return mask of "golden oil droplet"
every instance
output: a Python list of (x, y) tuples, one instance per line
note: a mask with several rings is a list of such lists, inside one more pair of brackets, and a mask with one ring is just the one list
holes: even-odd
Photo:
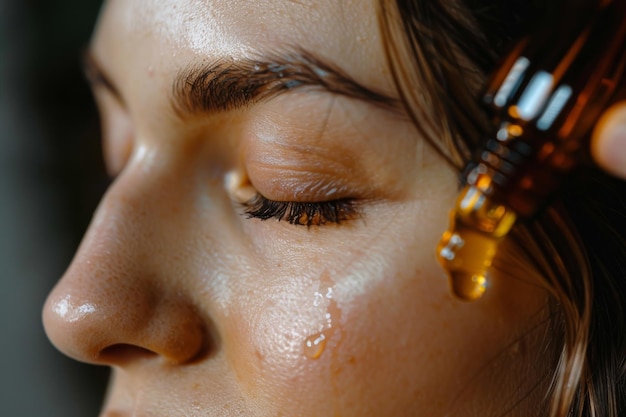
[(499, 245), (516, 221), (517, 215), (506, 206), (492, 201), (477, 188), (467, 185), (457, 200), (457, 204), (450, 214), (450, 227), (443, 235), (437, 249), (437, 258), (450, 277), (450, 286), (454, 295), (464, 300), (471, 301), (480, 298), (485, 291), (488, 285), (487, 275)]
[(473, 301), (481, 297), (485, 291), (487, 286), (487, 280), (485, 276), (477, 274), (476, 275), (454, 272), (450, 274), (450, 283), (453, 294), (463, 300)]
[(305, 341), (304, 349), (304, 353), (308, 358), (313, 359), (317, 359), (321, 356), (325, 349), (326, 345), (326, 337), (324, 333), (318, 333), (308, 337)]

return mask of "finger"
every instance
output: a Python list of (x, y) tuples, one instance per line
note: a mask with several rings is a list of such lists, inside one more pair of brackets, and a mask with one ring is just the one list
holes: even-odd
[(621, 178), (626, 179), (626, 100), (615, 105), (605, 112), (598, 123), (593, 133), (591, 144), (591, 152), (593, 157), (597, 164), (608, 172)]

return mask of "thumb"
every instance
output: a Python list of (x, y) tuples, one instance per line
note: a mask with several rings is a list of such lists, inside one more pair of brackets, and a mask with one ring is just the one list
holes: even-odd
[(626, 100), (614, 105), (606, 111), (599, 121), (592, 135), (591, 148), (592, 155), (596, 163), (607, 172), (626, 180)]

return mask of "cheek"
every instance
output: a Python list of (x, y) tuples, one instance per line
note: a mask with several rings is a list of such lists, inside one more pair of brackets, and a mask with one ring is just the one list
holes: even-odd
[[(406, 261), (407, 269), (390, 271), (365, 293), (354, 299), (350, 306), (343, 309), (340, 337), (331, 354), (331, 364), (323, 382), (333, 387), (333, 394), (341, 410), (351, 410), (347, 415), (392, 415), (396, 416), (435, 415), (458, 415), (458, 410), (477, 405), (481, 398), (490, 398), (490, 394), (516, 378), (515, 372), (527, 366), (526, 359), (520, 355), (511, 356), (506, 352), (512, 341), (517, 339), (526, 320), (500, 316), (489, 306), (462, 304), (451, 298), (444, 280), (439, 280), (437, 265), (430, 268), (427, 264), (418, 269)], [(501, 392), (503, 396), (515, 395), (510, 392)]]
[(326, 269), (305, 272), (300, 276), (276, 278), (269, 274), (259, 275), (249, 287), (235, 295), (224, 337), (228, 345), (224, 349), (241, 387), (277, 416), (282, 412), (291, 415), (439, 415), (464, 408), (477, 399), (488, 397), (525, 368), (528, 360), (524, 355), (507, 355), (507, 348), (530, 323), (529, 316), (540, 307), (538, 302), (528, 311), (506, 312), (501, 303), (508, 296), (497, 292), (476, 303), (458, 302), (449, 295), (447, 284), (431, 252), (416, 248), (433, 247), (429, 234), (408, 238), (399, 229), (390, 235), (404, 238), (380, 240), (365, 253), (360, 253), (348, 267), (341, 271)]
[(378, 415), (413, 415), (418, 412), (422, 415), (436, 415), (434, 405), (444, 404), (449, 400), (446, 393), (456, 369), (450, 364), (455, 348), (448, 335), (450, 328), (449, 314), (450, 301), (444, 281), (440, 280), (438, 267), (430, 262), (427, 256), (405, 254), (400, 258), (396, 252), (393, 261), (387, 261), (375, 277), (370, 277), (371, 282), (366, 291), (353, 298), (349, 306), (344, 309), (343, 339), (331, 374), (342, 403), (356, 415), (365, 415), (375, 410)]
[[(224, 340), (227, 345), (224, 350), (240, 385), (247, 394), (255, 398), (268, 415), (276, 415), (281, 410), (289, 410), (289, 415), (309, 415), (311, 402), (331, 397), (330, 387), (325, 385), (328, 380), (329, 367), (335, 355), (334, 351), (340, 339), (341, 313), (329, 292), (330, 286), (317, 276), (313, 278), (303, 276), (278, 279), (269, 275), (257, 277), (267, 281), (264, 285), (239, 294), (231, 307), (229, 316), (225, 318)], [(330, 400), (316, 406), (316, 413), (330, 405)], [(322, 412), (324, 416), (330, 413)]]
[[(446, 341), (440, 336), (448, 330), (436, 315), (442, 304), (429, 300), (431, 293), (428, 276), (413, 269), (411, 273), (396, 270), (386, 271), (385, 275), (373, 275), (378, 268), (364, 261), (348, 276), (341, 277), (324, 274), (310, 279), (300, 278), (256, 290), (253, 297), (241, 297), (232, 310), (238, 313), (229, 316), (228, 332), (223, 335), (228, 344), (224, 349), (242, 387), (257, 397), (268, 399), (263, 408), (292, 415), (362, 415), (388, 415), (391, 404), (404, 409), (414, 402), (421, 390), (439, 376), (446, 378), (448, 374), (441, 366), (449, 361), (445, 351)], [(348, 287), (360, 293), (345, 302), (340, 292)], [(363, 280), (377, 282), (363, 290)], [(275, 398), (288, 399), (275, 406)], [(392, 393), (401, 397), (389, 402)]]
[[(443, 325), (437, 323), (436, 312), (447, 297), (445, 281), (433, 277), (440, 274), (430, 251), (418, 252), (418, 248), (434, 247), (429, 234), (402, 236), (401, 226), (388, 223), (392, 228), (385, 238), (377, 238), (361, 249), (355, 243), (349, 254), (340, 252), (353, 260), (349, 263), (330, 254), (314, 260), (301, 260), (301, 264), (322, 265), (319, 269), (304, 267), (302, 275), (278, 278), (269, 273), (259, 272), (259, 277), (241, 280), (249, 283), (246, 289), (241, 288), (234, 295), (224, 327), (225, 351), (242, 387), (257, 397), (290, 399), (280, 403), (280, 410), (289, 410), (290, 415), (310, 415), (311, 410), (316, 410), (315, 415), (330, 415), (341, 410), (342, 414), (358, 415), (360, 407), (369, 407), (366, 415), (377, 409), (384, 413), (391, 403), (386, 396), (391, 392), (404, 392), (403, 404), (411, 403), (414, 393), (404, 390), (403, 385), (423, 371), (424, 362), (430, 362), (445, 342), (441, 341), (434, 346), (422, 342), (432, 338)], [(275, 409), (274, 401), (268, 400), (265, 409)], [(398, 250), (397, 238), (407, 243)]]

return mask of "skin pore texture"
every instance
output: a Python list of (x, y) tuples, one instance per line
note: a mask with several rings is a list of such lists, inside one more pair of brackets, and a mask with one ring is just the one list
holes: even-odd
[[(223, 111), (182, 112), (172, 103), (177, 77), (189, 69), (285, 55), (287, 62), (296, 50), (307, 51), (374, 93), (393, 99), (398, 96), (385, 60), (374, 1), (111, 0), (105, 4), (91, 47), (92, 58), (100, 73), (91, 79), (102, 115), (107, 166), (115, 180), (104, 197), (71, 266), (50, 295), (43, 312), (49, 338), (61, 351), (80, 361), (111, 366), (115, 369), (102, 413), (105, 417), (248, 416), (538, 416), (552, 362), (543, 345), (548, 311), (548, 294), (529, 278), (527, 282), (499, 277), (481, 300), (468, 304), (453, 299), (433, 254), (457, 191), (457, 175), (418, 135), (414, 126), (394, 107), (313, 86), (289, 88), (276, 96)], [(263, 221), (246, 214), (245, 203), (257, 193), (270, 200), (294, 202), (348, 201), (352, 210), (340, 223), (305, 226), (272, 219)], [(316, 71), (323, 80), (327, 71)]]

